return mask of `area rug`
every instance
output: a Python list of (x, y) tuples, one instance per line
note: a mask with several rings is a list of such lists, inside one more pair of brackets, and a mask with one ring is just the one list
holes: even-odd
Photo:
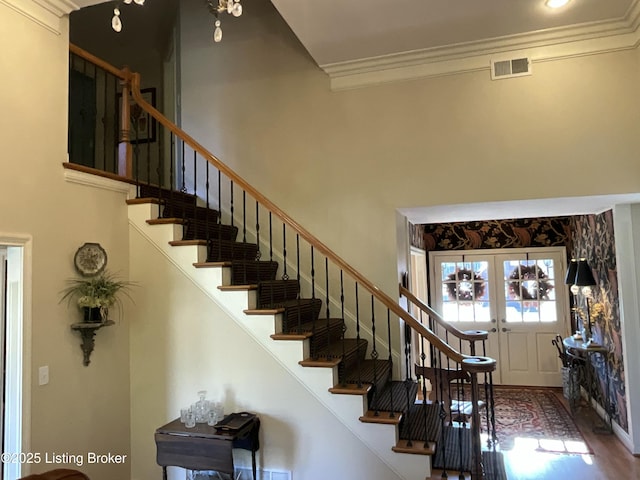
[[(496, 433), (501, 451), (520, 449), (550, 452), (583, 454), (592, 452), (572, 418), (552, 389), (522, 388), (515, 388), (496, 386), (494, 390)], [(482, 428), (486, 431), (486, 410), (482, 412)]]

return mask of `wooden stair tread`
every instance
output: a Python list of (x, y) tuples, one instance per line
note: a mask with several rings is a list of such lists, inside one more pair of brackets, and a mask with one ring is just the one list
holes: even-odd
[(415, 440), (411, 441), (412, 445), (409, 445), (409, 440), (398, 440), (396, 446), (392, 447), (392, 451), (399, 453), (416, 454), (433, 456), (435, 453), (436, 444), (433, 442), (426, 442), (419, 440)]
[(308, 333), (298, 334), (276, 333), (269, 336), (274, 340), (305, 340), (312, 336)]
[(222, 291), (248, 291), (255, 290), (259, 287), (258, 286), (254, 284), (251, 284), (247, 285), (226, 285), (218, 286), (217, 288)]
[(403, 414), (402, 412), (393, 412), (393, 417), (391, 412), (385, 412), (381, 411), (377, 413), (373, 410), (368, 410), (364, 415), (360, 417), (360, 421), (364, 423), (391, 424), (395, 425), (399, 424), (402, 418)]
[(366, 395), (370, 390), (372, 386), (364, 382), (359, 388), (356, 384), (339, 385), (329, 388), (328, 391), (334, 394), (357, 395)]
[(150, 197), (143, 197), (139, 198), (127, 199), (126, 202), (127, 205), (151, 204), (160, 204), (160, 200), (156, 198)]
[(317, 359), (319, 360), (308, 359), (298, 362), (301, 366), (308, 367), (325, 367), (331, 368), (336, 366), (340, 364), (341, 359), (338, 358), (334, 359)]
[(275, 315), (283, 312), (285, 310), (282, 308), (275, 308), (273, 309), (247, 309), (243, 310), (244, 313), (248, 315)]
[(195, 239), (197, 240), (179, 240), (171, 241), (170, 240), (169, 245), (174, 246), (194, 246), (192, 245), (201, 246), (206, 246), (207, 243), (206, 240), (199, 240)]
[(224, 267), (230, 267), (232, 263), (228, 262), (196, 262), (192, 265), (196, 268), (205, 268)]
[(175, 224), (182, 225), (187, 223), (187, 220), (179, 218), (158, 218), (154, 219), (150, 219), (145, 222), (150, 225), (154, 225)]

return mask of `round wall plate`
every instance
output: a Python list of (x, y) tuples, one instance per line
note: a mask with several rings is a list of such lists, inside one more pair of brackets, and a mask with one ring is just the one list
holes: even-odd
[(84, 276), (91, 276), (96, 275), (102, 272), (106, 266), (107, 262), (107, 255), (105, 250), (97, 243), (84, 243), (76, 252), (74, 258), (74, 264), (77, 271)]

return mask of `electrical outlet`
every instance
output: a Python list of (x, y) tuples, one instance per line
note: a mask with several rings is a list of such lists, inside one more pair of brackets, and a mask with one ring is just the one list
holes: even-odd
[(45, 385), (49, 383), (49, 367), (47, 366), (43, 366), (39, 367), (39, 384), (40, 386)]

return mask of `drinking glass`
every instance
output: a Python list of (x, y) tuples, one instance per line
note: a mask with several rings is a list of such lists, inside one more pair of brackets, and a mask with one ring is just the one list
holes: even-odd
[(185, 418), (185, 427), (187, 428), (191, 428), (195, 427), (196, 424), (195, 415), (192, 411), (188, 411)]

